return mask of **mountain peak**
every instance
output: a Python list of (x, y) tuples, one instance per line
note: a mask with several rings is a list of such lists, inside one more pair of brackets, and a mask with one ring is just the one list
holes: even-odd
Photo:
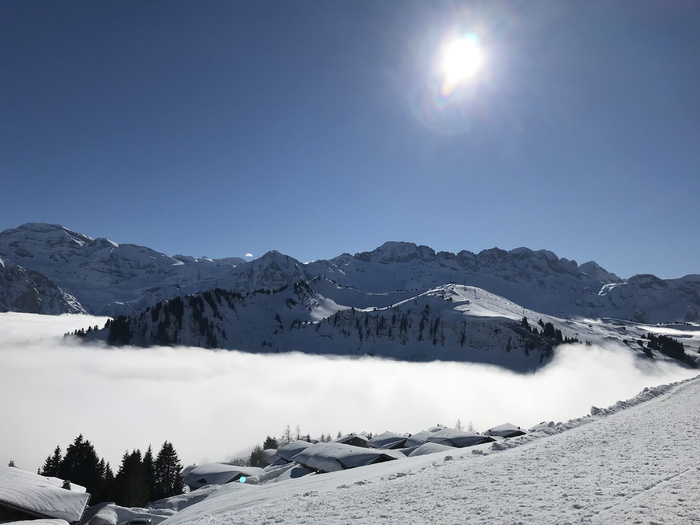
[(28, 241), (43, 242), (49, 245), (64, 244), (76, 244), (82, 246), (93, 241), (91, 237), (75, 232), (63, 226), (57, 224), (43, 223), (26, 223), (16, 228), (4, 230), (0, 233), (0, 237), (11, 237), (15, 236), (20, 237), (24, 241)]
[(607, 271), (597, 263), (594, 261), (590, 261), (580, 265), (579, 270), (585, 274), (600, 281), (605, 283), (622, 281), (622, 279), (615, 274)]
[(394, 263), (404, 263), (419, 259), (427, 261), (431, 261), (435, 259), (436, 255), (434, 250), (428, 246), (418, 245), (409, 242), (389, 241), (383, 244), (371, 252), (363, 252), (355, 254), (354, 258), (369, 262)]

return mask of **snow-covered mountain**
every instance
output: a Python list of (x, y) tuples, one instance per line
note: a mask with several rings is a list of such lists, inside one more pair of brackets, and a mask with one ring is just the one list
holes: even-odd
[(72, 296), (64, 292), (53, 282), (43, 274), (16, 265), (12, 265), (0, 258), (0, 312), (12, 311), (27, 313), (36, 313), (54, 315), (65, 313), (85, 313), (79, 302)]
[[(177, 255), (172, 257), (142, 246), (115, 243), (103, 238), (94, 239), (57, 225), (32, 223), (0, 232), (0, 255), (5, 261), (4, 280), (0, 281), (0, 305), (9, 310), (55, 312), (84, 310), (94, 314), (131, 316), (117, 319), (110, 329), (90, 336), (140, 345), (181, 344), (262, 352), (299, 351), (345, 355), (378, 355), (400, 359), (423, 360), (440, 359), (496, 363), (520, 370), (534, 369), (547, 360), (556, 338), (598, 342), (608, 336), (609, 324), (580, 319), (626, 319), (633, 323), (694, 322), (700, 318), (700, 274), (666, 281), (647, 274), (624, 280), (591, 261), (581, 265), (548, 251), (523, 248), (506, 251), (495, 248), (476, 254), (465, 250), (455, 254), (405, 242), (388, 242), (374, 250), (305, 264), (274, 250), (255, 260), (195, 258)], [(51, 290), (55, 298), (36, 299)], [(630, 339), (627, 335), (614, 334), (614, 340)], [(545, 335), (544, 324), (552, 325)]]
[[(133, 317), (117, 317), (103, 329), (89, 333), (86, 337), (120, 345), (177, 345), (241, 350), (254, 353), (278, 353), (300, 351), (307, 353), (346, 356), (375, 356), (408, 361), (458, 361), (494, 364), (521, 372), (534, 370), (549, 362), (556, 345), (566, 342), (601, 345), (616, 345), (636, 353), (640, 358), (661, 359), (672, 358), (696, 367), (696, 351), (689, 349), (689, 355), (677, 340), (653, 341), (646, 336), (653, 328), (642, 324), (617, 320), (563, 319), (538, 313), (480, 288), (454, 284), (444, 285), (408, 296), (404, 292), (382, 295), (378, 304), (394, 301), (385, 306), (359, 307), (347, 306), (359, 297), (324, 278), (318, 277), (274, 290), (261, 290), (246, 294), (218, 289), (159, 302)], [(682, 334), (683, 324), (678, 324), (675, 331)]]
[(532, 310), (555, 316), (616, 317), (644, 322), (697, 321), (700, 307), (700, 275), (690, 275), (679, 279), (667, 280), (642, 275), (623, 280), (592, 262), (579, 265), (545, 250), (535, 251), (525, 248), (506, 251), (495, 248), (477, 253), (462, 251), (457, 254), (446, 252), (435, 252), (430, 248), (409, 243), (388, 242), (373, 251), (353, 255), (345, 254), (328, 261), (315, 262), (308, 265), (310, 275), (323, 275), (343, 286), (374, 293), (385, 293), (400, 290), (424, 290), (447, 283), (458, 283), (482, 288)]
[[(535, 333), (534, 328), (523, 321), (524, 315), (538, 315), (507, 300), (477, 288), (460, 285), (445, 285), (383, 307), (359, 309), (336, 303), (314, 289), (328, 290), (329, 282), (318, 278), (308, 282), (301, 281), (274, 291), (259, 291), (245, 295), (220, 289), (161, 302), (132, 318), (116, 318), (107, 329), (90, 334), (90, 338), (101, 338), (116, 344), (150, 345), (155, 344), (195, 346), (244, 350), (250, 352), (279, 353), (299, 350), (309, 353), (357, 356), (372, 355), (412, 361), (445, 360), (493, 363), (519, 370), (533, 370), (548, 360), (557, 341), (555, 333), (548, 337)], [(567, 326), (555, 320), (564, 337), (574, 339), (576, 332), (585, 332), (585, 326)]]
[(0, 257), (13, 264), (44, 275), (67, 293), (75, 297), (86, 311), (95, 314), (113, 315), (136, 312), (148, 305), (181, 294), (205, 290), (214, 286), (214, 281), (245, 261), (241, 259), (214, 260), (176, 255), (171, 257), (146, 247), (127, 244), (117, 244), (105, 238), (94, 239), (59, 225), (31, 223), (0, 232)]

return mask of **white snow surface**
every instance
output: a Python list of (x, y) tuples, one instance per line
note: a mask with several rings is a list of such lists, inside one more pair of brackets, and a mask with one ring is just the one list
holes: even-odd
[(62, 488), (63, 481), (57, 478), (45, 477), (13, 467), (0, 467), (0, 504), (7, 504), (19, 509), (39, 515), (44, 518), (76, 522), (80, 520), (87, 505), (90, 495), (86, 493), (83, 487), (76, 486), (76, 490), (69, 490)]
[(542, 423), (525, 436), (463, 449), (457, 449), (326, 474), (314, 475), (256, 486), (237, 483), (220, 487), (201, 501), (182, 510), (163, 522), (168, 525), (183, 524), (267, 523), (344, 524), (357, 520), (365, 523), (399, 524), (412, 523), (523, 523), (558, 524), (569, 523), (606, 524), (700, 523), (700, 465), (697, 460), (700, 455), (700, 412), (697, 401), (700, 396), (700, 377), (681, 382), (647, 389), (636, 397), (605, 409), (593, 409), (595, 414), (564, 423)]

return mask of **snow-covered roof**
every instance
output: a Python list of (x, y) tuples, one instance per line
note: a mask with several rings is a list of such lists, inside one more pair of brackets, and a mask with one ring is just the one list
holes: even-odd
[(420, 456), (440, 452), (444, 452), (454, 450), (455, 447), (437, 443), (427, 442), (410, 451), (408, 455), (410, 457)]
[(387, 431), (372, 438), (368, 443), (372, 448), (388, 449), (392, 449), (404, 447), (406, 443), (407, 437), (391, 432)]
[(368, 436), (361, 434), (350, 433), (343, 436), (332, 441), (334, 443), (339, 443), (352, 445), (367, 448), (368, 446)]
[(409, 436), (406, 441), (405, 446), (406, 448), (416, 447), (428, 441), (428, 437), (437, 432), (445, 428), (444, 426), (438, 425), (428, 429)]
[(258, 477), (264, 473), (263, 469), (256, 467), (247, 467), (237, 466), (220, 463), (209, 463), (187, 468), (183, 471), (183, 479), (185, 484), (192, 488), (199, 488), (208, 485), (222, 485), (241, 478), (242, 477)]
[(294, 457), (294, 461), (308, 468), (322, 472), (329, 472), (358, 467), (405, 457), (401, 452), (385, 450), (377, 450), (338, 443), (318, 443), (306, 448)]
[(279, 456), (277, 454), (277, 449), (264, 449), (262, 453), (262, 458), (265, 465), (269, 465), (274, 463), (280, 460)]
[(284, 445), (277, 450), (277, 456), (289, 462), (294, 461), (294, 457), (306, 448), (307, 448), (313, 444), (306, 441), (301, 440), (297, 440)]
[(434, 433), (427, 437), (426, 441), (460, 448), (467, 447), (494, 441), (492, 437), (482, 435), (449, 428), (445, 428)]
[(526, 431), (517, 426), (510, 423), (505, 423), (505, 424), (494, 427), (485, 431), (484, 435), (488, 436), (499, 437), (513, 437), (522, 435), (526, 434)]
[(13, 467), (0, 467), (0, 506), (4, 506), (24, 512), (42, 518), (64, 520), (71, 523), (80, 521), (91, 495), (83, 491), (76, 491), (62, 488), (63, 480), (45, 477)]

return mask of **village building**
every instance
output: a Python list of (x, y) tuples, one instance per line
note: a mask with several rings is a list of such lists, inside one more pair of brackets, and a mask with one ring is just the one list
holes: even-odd
[(78, 524), (81, 520), (90, 498), (90, 494), (86, 492), (85, 488), (57, 478), (42, 476), (13, 467), (0, 467), (0, 521), (52, 520), (52, 523), (59, 523)]

